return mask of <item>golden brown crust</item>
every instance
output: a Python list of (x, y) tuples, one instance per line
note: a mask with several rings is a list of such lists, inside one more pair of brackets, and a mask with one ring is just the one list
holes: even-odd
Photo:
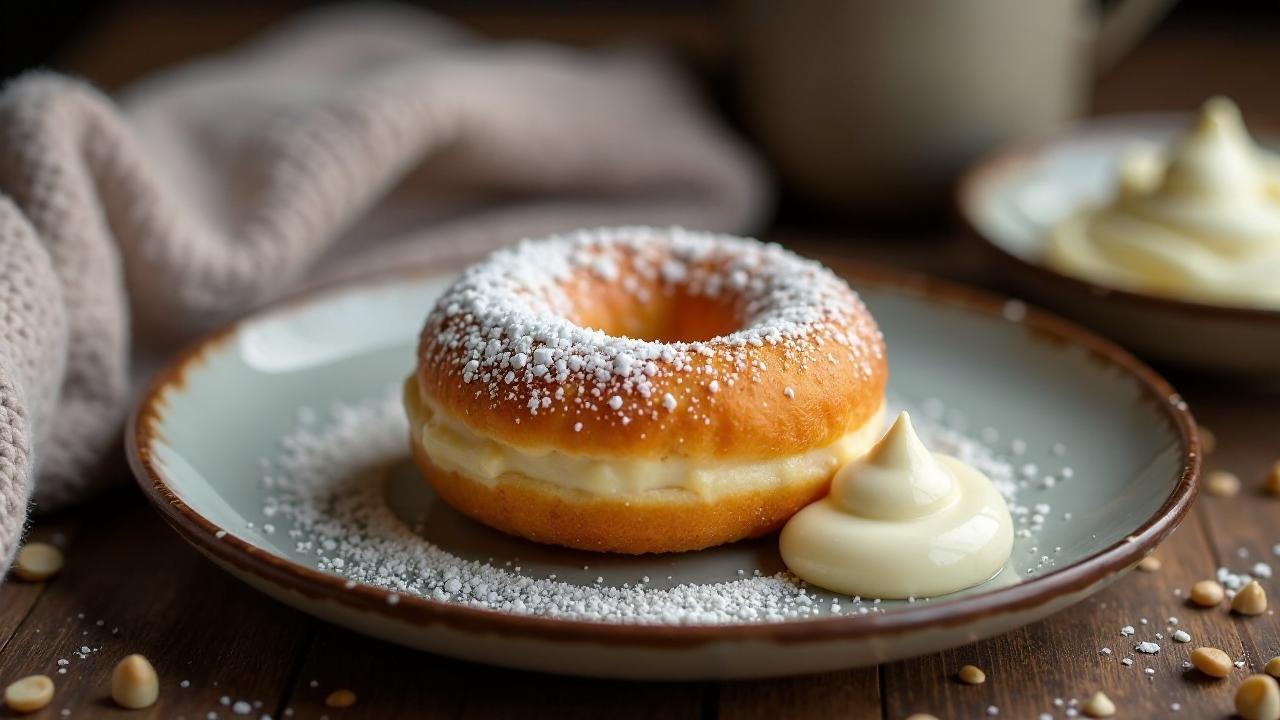
[(454, 508), (485, 525), (533, 541), (592, 551), (638, 554), (697, 550), (776, 531), (798, 510), (825, 495), (830, 478), (824, 477), (776, 488), (724, 495), (707, 502), (691, 493), (674, 490), (647, 493), (644, 497), (623, 499), (597, 496), (512, 474), (503, 475), (493, 487), (436, 467), (415, 439), (410, 439), (416, 463), (440, 497)]
[[(769, 368), (757, 380), (723, 384), (713, 394), (705, 384), (677, 383), (675, 377), (655, 378), (657, 389), (648, 402), (657, 415), (636, 413), (627, 426), (616, 422), (603, 402), (596, 411), (576, 406), (572, 412), (545, 412), (531, 417), (520, 398), (476, 398), (474, 389), (461, 382), (453, 369), (425, 358), (418, 368), (419, 390), (475, 432), (518, 447), (553, 447), (567, 452), (617, 457), (659, 457), (669, 454), (730, 459), (779, 458), (830, 444), (848, 432), (864, 425), (882, 405), (887, 377), (887, 363), (883, 351), (866, 358), (871, 378), (860, 383), (848, 357), (803, 367), (786, 357), (778, 347), (751, 348), (751, 356)], [(658, 399), (670, 392), (680, 408), (696, 403), (700, 413), (664, 412)], [(714, 357), (707, 362), (720, 371), (727, 362)], [(867, 343), (882, 343), (877, 336), (863, 338)]]
[[(576, 326), (604, 328), (612, 335), (639, 334), (670, 340), (706, 339), (713, 352), (696, 358), (697, 372), (681, 371), (677, 361), (654, 360), (657, 370), (647, 381), (652, 387), (645, 397), (623, 389), (600, 391), (586, 383), (537, 378), (505, 384), (497, 378), (488, 384), (467, 381), (459, 349), (439, 340), (455, 336), (460, 317), (434, 312), (420, 336), (417, 377), (422, 395), (477, 433), (517, 447), (551, 447), (565, 452), (617, 458), (678, 456), (726, 459), (764, 459), (789, 456), (831, 443), (853, 429), (863, 426), (881, 407), (888, 373), (883, 338), (866, 308), (848, 287), (824, 270), (823, 279), (836, 286), (839, 300), (811, 335), (776, 344), (732, 345), (724, 338), (741, 322), (733, 296), (707, 297), (629, 269), (624, 262), (621, 277), (606, 282), (583, 269), (559, 284), (568, 298)], [(555, 402), (530, 413), (530, 396), (554, 396)], [(620, 412), (606, 402), (615, 391), (626, 399)], [(720, 378), (713, 390), (709, 379)]]
[[(471, 269), (437, 302), (421, 334), (414, 391), (444, 417), (495, 443), (608, 460), (687, 458), (703, 460), (751, 461), (793, 457), (832, 444), (879, 416), (888, 373), (882, 336), (869, 313), (851, 288), (828, 270), (776, 247), (741, 239), (633, 227), (521, 244)], [(490, 485), (436, 465), (415, 437), (410, 443), (419, 466), (445, 502), (483, 523), (532, 540), (588, 550), (638, 554), (695, 550), (770, 532), (827, 491), (831, 474), (755, 487), (728, 488), (709, 499), (676, 487), (621, 495), (594, 494), (508, 471)]]

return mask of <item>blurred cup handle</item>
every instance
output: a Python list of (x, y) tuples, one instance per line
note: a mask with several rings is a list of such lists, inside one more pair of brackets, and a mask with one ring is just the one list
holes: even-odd
[(1177, 0), (1113, 0), (1103, 12), (1095, 46), (1094, 68), (1098, 72), (1105, 71), (1128, 53), (1171, 8)]

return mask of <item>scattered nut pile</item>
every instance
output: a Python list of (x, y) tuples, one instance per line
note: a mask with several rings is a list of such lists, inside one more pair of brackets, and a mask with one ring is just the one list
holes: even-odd
[(1197, 670), (1206, 675), (1215, 678), (1225, 678), (1230, 674), (1233, 664), (1228, 654), (1218, 648), (1206, 647), (1197, 647), (1190, 655), (1190, 661)]
[(111, 680), (111, 694), (114, 701), (120, 706), (127, 709), (141, 709), (153, 705), (159, 697), (159, 681), (154, 668), (146, 658), (139, 654), (132, 654), (121, 660), (114, 669)]
[(62, 551), (51, 544), (40, 542), (31, 542), (22, 547), (15, 557), (12, 569), (13, 575), (22, 580), (30, 582), (41, 582), (54, 576), (63, 568), (64, 558)]
[(986, 679), (986, 675), (984, 671), (972, 665), (966, 665), (961, 667), (957, 674), (959, 679), (964, 683), (970, 685), (976, 685), (984, 683)]
[[(1268, 601), (1265, 589), (1257, 580), (1251, 580), (1240, 588), (1231, 599), (1230, 608), (1232, 612), (1246, 616), (1256, 616), (1265, 613), (1268, 608)], [(1221, 604), (1226, 597), (1226, 592), (1220, 583), (1213, 580), (1203, 580), (1194, 584), (1190, 589), (1188, 596), (1191, 603), (1206, 608), (1213, 608)]]
[(1116, 715), (1116, 707), (1109, 697), (1102, 692), (1096, 692), (1083, 704), (1082, 709), (1087, 716), (1093, 718), (1107, 718)]
[(1252, 580), (1237, 592), (1232, 600), (1231, 607), (1232, 611), (1242, 615), (1255, 616), (1264, 613), (1267, 609), (1267, 597), (1264, 589), (1256, 580)]
[(15, 681), (6, 687), (4, 693), (4, 702), (7, 707), (17, 713), (28, 713), (37, 711), (47, 706), (52, 700), (54, 693), (54, 684), (49, 677), (42, 675), (32, 675)]
[[(1238, 495), (1242, 488), (1242, 482), (1238, 475), (1229, 471), (1221, 469), (1217, 469), (1210, 472), (1205, 479), (1204, 488), (1209, 494), (1221, 497), (1232, 497)], [(1262, 485), (1262, 489), (1265, 494), (1274, 497), (1280, 497), (1280, 459), (1272, 464), (1264, 478)], [(1199, 429), (1202, 451), (1206, 454), (1213, 452), (1217, 444), (1216, 438), (1213, 433), (1201, 425)]]
[[(133, 654), (121, 659), (114, 669), (111, 682), (111, 696), (117, 705), (126, 709), (142, 709), (152, 706), (157, 701), (159, 693), (159, 681), (153, 665), (141, 654)], [(16, 713), (23, 714), (35, 712), (48, 706), (54, 697), (55, 686), (52, 680), (44, 675), (32, 675), (18, 680), (8, 685), (4, 692), (4, 705)]]
[(329, 694), (325, 699), (325, 705), (332, 708), (346, 708), (355, 704), (357, 697), (353, 691), (344, 688), (336, 690)]
[(1190, 601), (1202, 607), (1214, 607), (1220, 604), (1225, 597), (1225, 591), (1219, 583), (1213, 580), (1203, 580), (1194, 584), (1190, 591)]
[(1238, 476), (1233, 473), (1222, 470), (1215, 470), (1208, 474), (1205, 483), (1205, 490), (1213, 495), (1221, 497), (1232, 497), (1239, 494), (1241, 487), (1241, 482)]
[(1244, 680), (1237, 690), (1234, 701), (1237, 713), (1244, 720), (1277, 720), (1280, 716), (1280, 686), (1274, 678), (1264, 674), (1255, 674)]
[(1270, 495), (1280, 497), (1280, 461), (1276, 461), (1271, 468), (1266, 478), (1264, 486), (1265, 491)]

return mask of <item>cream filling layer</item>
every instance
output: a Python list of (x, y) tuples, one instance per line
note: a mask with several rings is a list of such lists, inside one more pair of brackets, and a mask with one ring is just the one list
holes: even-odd
[(882, 434), (884, 405), (863, 425), (828, 445), (782, 458), (742, 461), (671, 456), (659, 458), (608, 458), (569, 453), (557, 449), (517, 447), (480, 435), (456, 420), (446, 417), (433, 402), (421, 397), (414, 377), (406, 382), (404, 394), (414, 440), (434, 463), (443, 470), (455, 472), (493, 488), (504, 475), (516, 474), (559, 487), (607, 497), (627, 497), (660, 490), (688, 491), (707, 501), (732, 493), (783, 486), (831, 476), (835, 471), (863, 454)]

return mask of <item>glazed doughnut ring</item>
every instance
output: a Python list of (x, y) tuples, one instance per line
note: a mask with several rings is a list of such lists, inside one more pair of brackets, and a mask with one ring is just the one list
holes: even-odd
[(802, 507), (824, 495), (835, 470), (864, 451), (880, 436), (887, 369), (882, 334), (856, 294), (826, 267), (775, 246), (748, 239), (674, 229), (630, 227), (591, 230), (519, 243), (470, 268), (437, 301), (420, 336), (417, 370), (404, 385), (413, 454), (426, 478), (445, 502), (484, 524), (531, 540), (596, 551), (643, 553), (699, 549), (774, 531)]

